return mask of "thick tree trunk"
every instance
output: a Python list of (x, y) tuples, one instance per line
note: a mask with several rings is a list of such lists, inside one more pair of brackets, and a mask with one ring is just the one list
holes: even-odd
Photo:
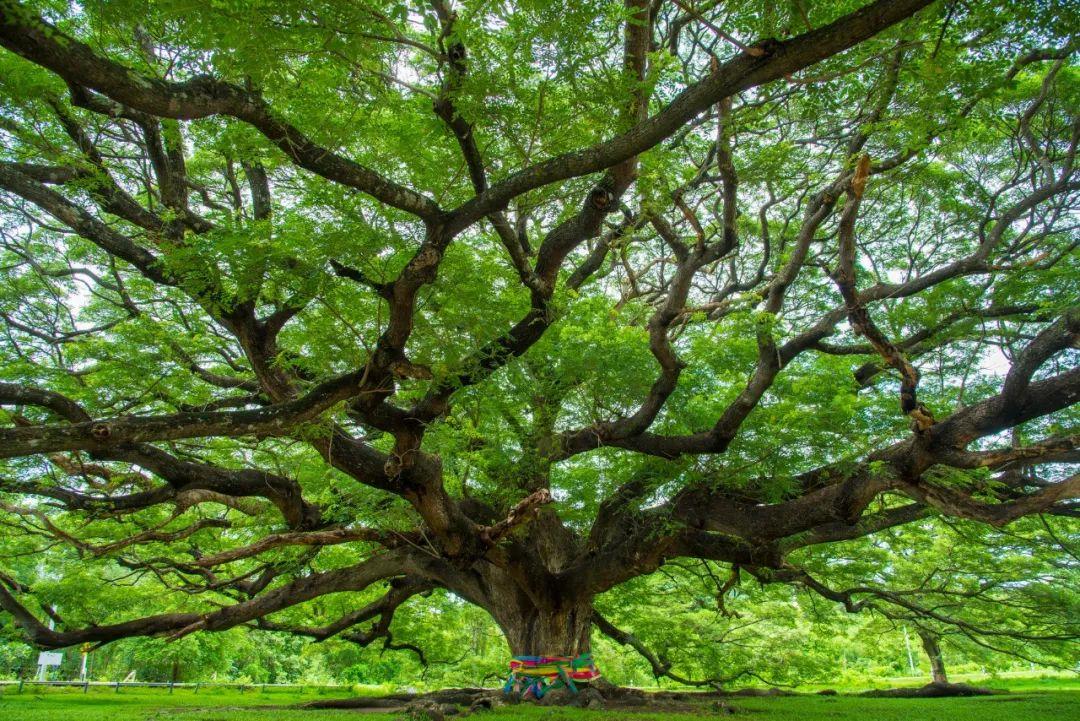
[(534, 607), (518, 609), (514, 612), (497, 614), (496, 619), (504, 632), (512, 654), (516, 656), (564, 656), (575, 657), (591, 650), (590, 640), (592, 609), (591, 603), (586, 602), (553, 607)]
[(931, 666), (933, 682), (940, 684), (948, 684), (948, 681), (939, 643), (938, 637), (930, 632), (920, 630), (919, 635), (921, 639), (923, 648), (929, 658)]
[(512, 552), (518, 564), (532, 564), (528, 570), (520, 568), (514, 571), (486, 569), (484, 575), (484, 607), (493, 617), (504, 633), (513, 656), (576, 656), (590, 651), (590, 635), (592, 619), (592, 596), (558, 578), (580, 551), (577, 537), (565, 527), (555, 513), (547, 509), (541, 509), (530, 523), (526, 534), (514, 539), (515, 547)]
[[(593, 611), (591, 600), (558, 603), (507, 605), (497, 607), (491, 612), (503, 631), (510, 649), (510, 655), (516, 657), (561, 657), (572, 660), (591, 651), (590, 635), (592, 625)], [(560, 667), (574, 680), (566, 681), (566, 676), (552, 677), (550, 665), (535, 678), (528, 667), (519, 669), (514, 673), (510, 688), (515, 696), (544, 704), (587, 706), (603, 705), (603, 697), (592, 684), (603, 679), (594, 678), (591, 664), (573, 666), (567, 664)], [(564, 688), (564, 680), (570, 687)]]

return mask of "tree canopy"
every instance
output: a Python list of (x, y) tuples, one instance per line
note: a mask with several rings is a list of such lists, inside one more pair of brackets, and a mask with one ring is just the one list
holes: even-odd
[(796, 586), (847, 609), (917, 626), (928, 652), (941, 633), (1027, 657), (1079, 635), (1076, 588), (1080, 324), (1078, 15), (1075, 3), (898, 0), (770, 3), (668, 0), (349, 2), (134, 0), (0, 2), (0, 459), (0, 606), (31, 642), (49, 648), (243, 627), (424, 652), (393, 619), (399, 606), (450, 596), (491, 614), (514, 654), (576, 655), (589, 649), (592, 629), (643, 654), (654, 674), (696, 683), (654, 648), (679, 644), (638, 634), (662, 585), (712, 587), (719, 603), (743, 582)]

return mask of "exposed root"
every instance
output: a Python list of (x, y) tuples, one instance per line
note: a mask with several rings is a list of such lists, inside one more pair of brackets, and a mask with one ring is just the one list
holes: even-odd
[[(549, 691), (540, 701), (524, 701), (517, 695), (504, 693), (498, 689), (470, 688), (446, 689), (420, 694), (399, 693), (376, 697), (357, 697), (311, 701), (291, 708), (298, 709), (347, 709), (381, 711), (395, 710), (407, 713), (412, 717), (439, 720), (454, 716), (461, 717), (491, 709), (504, 704), (536, 703), (541, 706), (562, 706), (592, 709), (670, 713), (700, 713), (704, 710), (722, 714), (735, 714), (735, 708), (726, 700), (735, 697), (771, 697), (800, 695), (780, 689), (741, 689), (737, 691), (646, 691), (602, 682), (582, 686), (576, 694), (562, 688)], [(858, 696), (885, 698), (929, 698), (962, 697), (1003, 694), (1008, 692), (959, 683), (951, 684), (931, 683), (919, 688), (900, 688), (866, 691)], [(835, 691), (823, 692), (832, 695)]]
[(859, 695), (866, 697), (913, 698), (934, 698), (994, 695), (1009, 693), (1007, 691), (980, 687), (976, 687), (961, 683), (940, 683), (934, 682), (918, 688), (899, 688), (867, 691)]
[(498, 690), (478, 688), (461, 688), (459, 689), (444, 689), (422, 694), (400, 693), (374, 697), (363, 697), (359, 696), (340, 699), (326, 699), (307, 702), (293, 708), (306, 709), (403, 709), (412, 704), (425, 703), (460, 706), (470, 706), (483, 699), (501, 697), (502, 693)]
[(542, 706), (563, 706), (593, 709), (614, 709), (626, 711), (677, 712), (701, 712), (706, 706), (716, 713), (733, 713), (734, 709), (721, 698), (721, 693), (696, 691), (686, 692), (646, 691), (603, 683), (582, 686), (576, 694), (564, 688), (550, 691), (540, 701), (525, 701), (513, 694), (505, 694), (499, 689), (466, 688), (441, 690), (422, 694), (393, 694), (377, 697), (357, 697), (311, 701), (291, 708), (300, 709), (345, 709), (381, 711), (395, 710), (410, 713), (418, 718), (440, 719), (455, 715), (462, 716), (490, 709), (503, 704), (535, 703)]
[(628, 711), (641, 711), (679, 713), (700, 713), (704, 710), (722, 714), (735, 714), (735, 708), (715, 692), (639, 692), (620, 694), (606, 699), (606, 708)]

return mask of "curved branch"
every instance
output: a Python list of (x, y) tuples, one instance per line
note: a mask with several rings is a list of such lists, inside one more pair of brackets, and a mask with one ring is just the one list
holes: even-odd
[[(256, 409), (227, 412), (204, 412), (145, 417), (121, 417), (91, 421), (87, 420), (66, 425), (33, 426), (0, 430), (0, 458), (4, 458), (70, 450), (104, 451), (128, 443), (212, 436), (287, 435), (299, 424), (313, 420), (332, 406), (355, 395), (363, 378), (363, 373), (353, 372), (334, 378), (314, 387), (305, 395), (297, 399)], [(7, 400), (0, 395), (0, 403), (21, 402), (18, 398)]]
[(390, 639), (389, 626), (398, 607), (414, 596), (429, 593), (435, 586), (426, 581), (405, 577), (391, 580), (389, 591), (385, 595), (361, 608), (346, 614), (332, 623), (321, 627), (291, 625), (274, 622), (264, 618), (257, 619), (254, 623), (255, 627), (264, 630), (280, 631), (312, 638), (319, 642), (329, 639), (358, 624), (379, 616), (380, 620), (365, 634), (351, 634), (345, 637), (364, 646), (380, 637)]
[(852, 47), (910, 16), (930, 4), (933, 0), (877, 0), (824, 26), (786, 41), (765, 40), (715, 69), (709, 76), (685, 89), (663, 110), (619, 136), (586, 149), (564, 154), (517, 172), (451, 212), (449, 226), (453, 229), (463, 228), (492, 211), (502, 208), (513, 198), (532, 189), (573, 177), (585, 175), (609, 168), (653, 147), (680, 129), (685, 123), (723, 99), (744, 90), (791, 74)]
[(152, 616), (125, 622), (64, 631), (52, 630), (42, 623), (5, 588), (0, 584), (0, 607), (12, 615), (30, 642), (42, 648), (61, 648), (86, 643), (105, 644), (122, 638), (168, 634), (170, 638), (176, 639), (196, 631), (222, 631), (282, 609), (331, 593), (361, 590), (380, 580), (407, 572), (408, 564), (405, 555), (387, 553), (353, 566), (304, 577), (278, 587), (252, 599), (213, 611), (201, 613), (175, 613)]
[(250, 545), (198, 558), (193, 565), (203, 567), (211, 567), (258, 555), (272, 549), (290, 545), (323, 546), (360, 541), (376, 543), (386, 548), (393, 548), (408, 543), (416, 544), (422, 540), (420, 534), (413, 532), (397, 532), (363, 528), (339, 528), (324, 530), (275, 534), (269, 535)]
[(683, 685), (695, 687), (710, 687), (719, 689), (745, 676), (751, 676), (770, 685), (775, 685), (748, 669), (729, 676), (692, 679), (682, 676), (671, 671), (671, 663), (661, 658), (647, 647), (642, 641), (632, 634), (618, 628), (594, 609), (593, 616), (593, 624), (602, 633), (621, 645), (628, 645), (632, 648), (648, 662), (655, 678), (665, 677)]
[(318, 145), (296, 128), (278, 117), (259, 94), (211, 77), (201, 76), (182, 82), (171, 82), (139, 74), (94, 52), (89, 46), (67, 35), (13, 0), (4, 0), (0, 5), (0, 43), (9, 50), (55, 73), (68, 82), (94, 90), (130, 108), (159, 117), (181, 119), (195, 119), (218, 115), (231, 116), (254, 127), (296, 164), (325, 178), (362, 191), (382, 202), (426, 219), (434, 219), (442, 212), (433, 200), (381, 176), (373, 170)]

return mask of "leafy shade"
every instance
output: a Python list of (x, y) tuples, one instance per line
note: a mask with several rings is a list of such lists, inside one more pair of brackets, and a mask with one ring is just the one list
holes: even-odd
[[(1075, 3), (792, 2), (462, 2), (122, 1), (0, 3), (0, 318), (2, 322), (0, 518), (5, 525), (0, 606), (35, 645), (57, 647), (244, 627), (424, 652), (392, 621), (398, 607), (453, 598), (489, 613), (516, 654), (575, 655), (590, 649), (592, 628), (641, 651), (655, 675), (679, 674), (620, 624), (639, 622), (654, 584), (685, 573), (721, 574), (720, 599), (747, 578), (805, 589), (853, 610), (1014, 652), (1076, 637), (1076, 626), (1047, 613), (1042, 633), (1014, 624), (1005, 644), (992, 610), (1033, 598), (1076, 531), (1078, 346), (1078, 84), (1074, 55)], [(941, 541), (944, 525), (960, 523), (973, 537), (1029, 516), (1041, 523), (1034, 552), (988, 532), (985, 543)], [(902, 529), (914, 555), (881, 553), (879, 540)]]

